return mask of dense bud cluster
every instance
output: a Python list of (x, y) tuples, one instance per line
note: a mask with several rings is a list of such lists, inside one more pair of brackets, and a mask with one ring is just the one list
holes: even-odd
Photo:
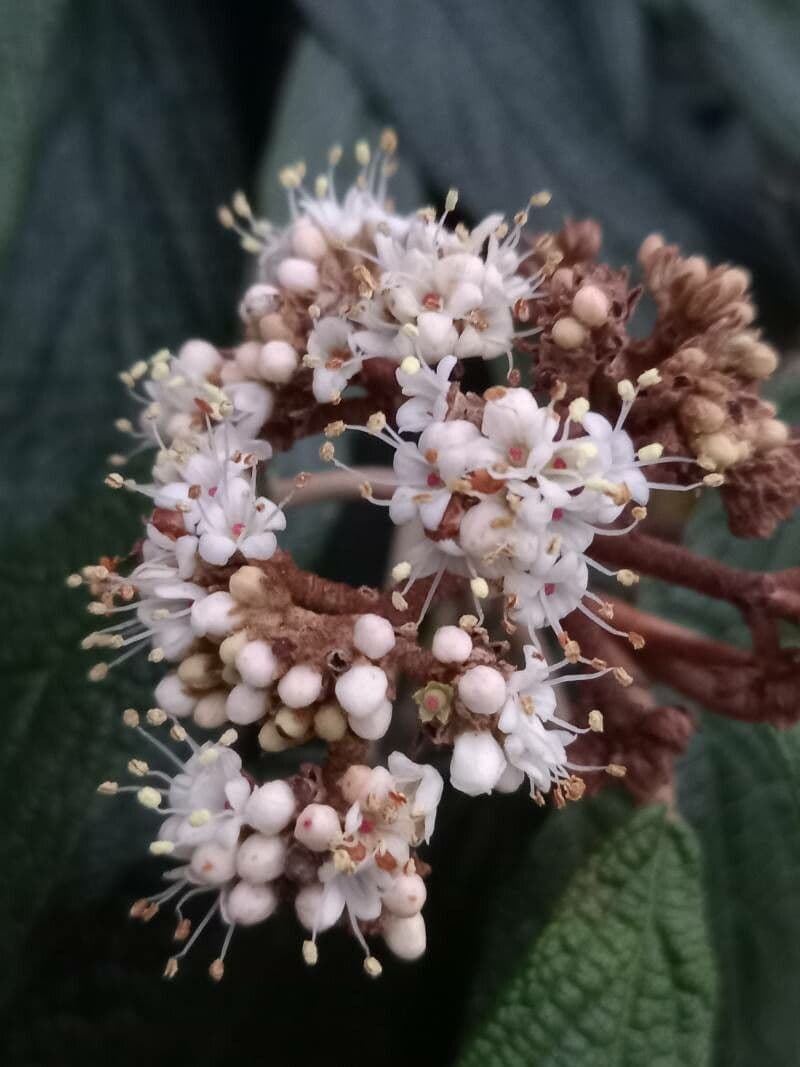
[[(621, 698), (633, 680), (624, 663), (591, 652), (591, 634), (622, 636), (636, 652), (646, 643), (634, 628), (614, 626), (615, 605), (588, 587), (592, 570), (630, 590), (639, 578), (628, 564), (611, 568), (598, 562), (597, 539), (623, 539), (644, 520), (651, 491), (722, 485), (720, 471), (783, 443), (785, 430), (754, 396), (752, 431), (731, 426), (719, 366), (675, 414), (681, 434), (643, 436), (667, 376), (705, 363), (686, 346), (646, 364), (625, 351), (624, 323), (633, 303), (624, 276), (591, 264), (595, 234), (584, 225), (531, 241), (524, 210), (509, 223), (493, 214), (473, 229), (448, 224), (458, 196), (450, 190), (442, 214), (427, 207), (408, 217), (391, 211), (385, 196), (397, 139), (387, 130), (376, 152), (357, 144), (358, 179), (341, 198), (335, 191), (336, 148), (327, 171), (307, 189), (302, 163), (282, 171), (292, 217), (282, 229), (257, 219), (240, 193), (219, 217), (258, 258), (259, 276), (240, 301), (244, 338), (230, 350), (197, 339), (132, 366), (121, 378), (142, 407), (137, 424), (122, 418), (118, 427), (154, 451), (151, 481), (139, 483), (114, 470), (108, 487), (141, 493), (152, 502), (143, 537), (128, 560), (106, 558), (68, 580), (91, 591), (90, 613), (109, 622), (85, 638), (84, 646), (114, 653), (89, 671), (95, 681), (140, 649), (164, 668), (144, 727), (132, 708), (122, 718), (151, 745), (165, 770), (132, 759), (133, 786), (104, 781), (101, 794), (129, 792), (162, 819), (149, 850), (174, 862), (164, 892), (135, 903), (131, 914), (148, 920), (168, 902), (175, 906), (181, 951), (167, 962), (168, 978), (216, 914), (227, 930), (209, 973), (218, 980), (234, 928), (262, 922), (287, 903), (306, 932), (302, 953), (308, 965), (316, 963), (318, 935), (340, 922), (348, 924), (372, 977), (382, 970), (366, 939), (379, 936), (394, 955), (410, 961), (425, 951), (426, 862), (417, 853), (432, 838), (447, 765), (450, 786), (472, 796), (525, 788), (536, 802), (560, 805), (583, 796), (586, 775), (625, 775), (617, 758), (583, 763), (572, 746), (605, 730), (602, 712), (561, 698), (564, 684), (611, 683)], [(301, 503), (311, 476), (299, 472), (286, 492), (278, 492), (268, 464), (273, 451), (324, 428), (321, 457), (337, 468), (316, 476), (347, 493), (353, 484), (407, 534), (390, 591), (355, 589), (299, 570), (279, 544), (290, 503)], [(738, 370), (756, 380), (772, 372), (771, 352), (748, 327), (745, 278), (725, 270), (705, 281), (739, 333), (724, 342)], [(652, 291), (673, 293), (658, 308), (672, 317), (678, 288), (688, 317), (707, 311), (672, 255), (652, 242), (643, 257)], [(338, 437), (358, 431), (389, 447), (393, 462), (373, 485), (336, 456)], [(461, 360), (498, 360), (507, 383), (473, 394), (459, 385)], [(435, 596), (452, 595), (453, 615), (427, 638), (419, 632)], [(606, 371), (630, 361), (602, 390), (580, 367), (589, 352), (606, 358)], [(538, 348), (534, 391), (524, 387), (514, 357)], [(297, 749), (296, 773), (276, 777), (270, 754)], [(189, 900), (210, 894), (211, 904), (194, 928), (184, 911)], [(381, 742), (414, 733), (414, 759)], [(194, 741), (183, 724), (193, 730), (223, 732), (216, 740)], [(234, 747), (242, 737), (242, 752), (259, 752), (246, 768)], [(181, 755), (156, 734), (167, 728)], [(589, 620), (589, 640), (573, 636)]]

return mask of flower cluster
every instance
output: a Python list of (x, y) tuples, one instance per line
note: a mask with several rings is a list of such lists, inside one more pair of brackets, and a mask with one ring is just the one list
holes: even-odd
[[(625, 775), (612, 746), (586, 762), (580, 753), (604, 731), (604, 715), (584, 699), (563, 699), (567, 687), (612, 684), (623, 708), (631, 655), (612, 638), (623, 635), (638, 652), (646, 643), (638, 631), (613, 627), (614, 605), (589, 587), (593, 570), (629, 589), (639, 580), (633, 569), (600, 564), (598, 542), (625, 537), (645, 519), (651, 491), (722, 484), (716, 471), (693, 477), (694, 459), (667, 455), (661, 443), (629, 434), (633, 405), (646, 404), (663, 379), (655, 367), (605, 381), (600, 398), (555, 378), (534, 396), (515, 365), (538, 333), (564, 353), (619, 341), (623, 304), (604, 295), (622, 282), (606, 268), (569, 295), (568, 315), (553, 282), (559, 259), (553, 238), (529, 239), (524, 211), (509, 222), (492, 215), (473, 229), (449, 223), (458, 195), (448, 193), (444, 211), (397, 215), (386, 198), (397, 139), (387, 131), (375, 153), (359, 142), (357, 183), (340, 198), (334, 185), (339, 149), (309, 190), (301, 163), (284, 170), (291, 220), (281, 229), (255, 218), (241, 193), (219, 217), (258, 258), (259, 277), (240, 301), (244, 337), (230, 350), (197, 340), (134, 365), (121, 377), (142, 409), (137, 425), (124, 418), (117, 425), (154, 454), (151, 479), (141, 484), (115, 470), (106, 484), (141, 493), (151, 502), (143, 537), (126, 559), (104, 558), (68, 580), (91, 590), (90, 614), (114, 620), (85, 639), (84, 646), (118, 653), (90, 670), (93, 681), (142, 648), (152, 662), (170, 661), (145, 720), (155, 730), (164, 725), (189, 754), (181, 759), (130, 708), (123, 717), (159, 754), (170, 773), (134, 758), (128, 770), (147, 784), (102, 783), (104, 795), (129, 791), (163, 819), (149, 850), (175, 861), (163, 892), (134, 904), (133, 915), (147, 919), (174, 902), (183, 949), (166, 964), (168, 977), (217, 913), (227, 929), (210, 974), (219, 979), (233, 929), (262, 922), (287, 901), (304, 929), (303, 958), (316, 963), (318, 934), (338, 923), (349, 926), (372, 977), (382, 970), (366, 939), (379, 936), (396, 956), (410, 961), (425, 950), (426, 846), (434, 830), (447, 760), (451, 787), (471, 796), (525, 788), (536, 803), (577, 801), (593, 774)], [(271, 451), (325, 428), (321, 457), (339, 467), (314, 476), (348, 494), (353, 484), (406, 532), (388, 591), (350, 587), (300, 570), (278, 544), (289, 503), (301, 503), (310, 476), (299, 474), (285, 499), (269, 485)], [(346, 432), (366, 433), (392, 449), (393, 466), (368, 478), (339, 462), (334, 441)], [(477, 393), (461, 390), (461, 360), (499, 360), (507, 382)], [(426, 639), (420, 628), (435, 597), (449, 596), (455, 614)], [(204, 892), (213, 901), (193, 930), (183, 909)], [(296, 773), (275, 777), (271, 756), (292, 749)], [(593, 622), (605, 658), (591, 654), (582, 615)], [(191, 719), (199, 731), (224, 731), (217, 740), (193, 741), (182, 724)], [(413, 735), (414, 761), (385, 740)], [(666, 484), (652, 473), (672, 463)], [(533, 313), (542, 286), (545, 312)], [(476, 614), (461, 614), (469, 596)]]

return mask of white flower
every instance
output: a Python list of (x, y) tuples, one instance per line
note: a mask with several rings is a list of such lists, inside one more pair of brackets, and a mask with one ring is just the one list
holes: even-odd
[(551, 785), (568, 778), (570, 765), (567, 760), (566, 747), (575, 739), (576, 733), (566, 729), (547, 728), (537, 714), (526, 714), (517, 703), (510, 701), (500, 718), (499, 727), (507, 735), (504, 742), (504, 750), (508, 762), (529, 777), (532, 789), (544, 793), (550, 790)]
[[(402, 753), (395, 751), (388, 756), (388, 767), (402, 793), (405, 795), (410, 812), (411, 819), (415, 821), (421, 818), (424, 822), (424, 833), (421, 840), (428, 844), (434, 831), (437, 810), (443, 789), (443, 781), (440, 774), (431, 765), (415, 763)], [(416, 831), (413, 843), (419, 840), (419, 831)]]
[(485, 406), (482, 424), (482, 432), (496, 448), (497, 458), (492, 469), (492, 474), (523, 481), (536, 476), (553, 455), (555, 435), (559, 427), (559, 421), (550, 407), (540, 408), (530, 391), (522, 388), (506, 389), (500, 397), (490, 399)]
[(250, 783), (241, 770), (241, 759), (237, 753), (224, 746), (207, 743), (195, 750), (179, 772), (171, 779), (166, 798), (169, 815), (159, 830), (159, 840), (173, 842), (175, 849), (172, 855), (187, 858), (195, 847), (209, 841), (214, 841), (230, 849), (236, 844), (243, 821), (243, 813), (252, 788)]
[(546, 626), (552, 627), (557, 634), (562, 630), (561, 620), (580, 605), (588, 589), (588, 568), (583, 558), (573, 553), (566, 553), (559, 557), (542, 555), (537, 563), (528, 571), (509, 571), (504, 578), (504, 592), (517, 598), (511, 612), (512, 616), (528, 627), (530, 632)]
[(450, 386), (450, 376), (457, 361), (455, 356), (447, 356), (439, 362), (434, 371), (425, 362), (415, 361), (418, 369), (412, 373), (401, 366), (396, 373), (397, 380), (401, 387), (403, 395), (409, 398), (398, 409), (396, 419), (398, 429), (402, 432), (420, 432), (426, 429), (430, 423), (443, 421), (447, 413), (447, 399)]
[(453, 787), (471, 796), (491, 793), (506, 768), (506, 761), (503, 750), (489, 731), (466, 731), (459, 734), (454, 743), (450, 769), (450, 782)]
[(255, 496), (254, 482), (238, 477), (224, 482), (212, 500), (203, 503), (202, 516), (196, 525), (199, 536), (199, 555), (213, 565), (225, 565), (237, 551), (247, 559), (265, 560), (271, 558), (278, 546), (274, 531), (285, 530), (286, 522), (284, 514), (270, 499)]
[(308, 354), (314, 362), (313, 383), (312, 388), (316, 400), (321, 403), (331, 402), (339, 397), (352, 377), (360, 371), (362, 362), (353, 351), (353, 328), (344, 318), (329, 316), (318, 320), (308, 338)]

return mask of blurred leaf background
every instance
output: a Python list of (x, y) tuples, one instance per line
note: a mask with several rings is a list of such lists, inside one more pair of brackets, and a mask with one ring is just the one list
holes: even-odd
[[(705, 718), (680, 773), (680, 818), (633, 810), (614, 794), (544, 817), (519, 798), (448, 799), (432, 854), (428, 956), (412, 967), (389, 963), (380, 983), (368, 983), (346, 937), (329, 936), (314, 974), (301, 965), (298, 932), (289, 916), (237, 937), (225, 981), (217, 988), (206, 978), (201, 949), (177, 982), (165, 987), (158, 976), (170, 946), (166, 919), (143, 929), (126, 920), (126, 905), (154, 885), (160, 867), (145, 857), (145, 813), (95, 800), (94, 783), (121, 770), (128, 755), (118, 710), (147, 699), (147, 667), (91, 689), (77, 644), (85, 629), (81, 598), (63, 588), (64, 575), (97, 554), (125, 549), (139, 529), (136, 504), (102, 491), (105, 455), (119, 446), (110, 423), (126, 406), (115, 372), (158, 348), (198, 335), (224, 344), (236, 337), (235, 307), (250, 266), (215, 220), (215, 207), (240, 186), (273, 218), (283, 211), (275, 174), (280, 163), (304, 156), (313, 170), (331, 141), (347, 142), (390, 121), (400, 134), (404, 168), (395, 192), (401, 208), (430, 200), (457, 183), (467, 216), (517, 207), (540, 187), (555, 193), (542, 225), (569, 214), (600, 219), (609, 260), (632, 263), (639, 240), (654, 228), (694, 251), (750, 267), (769, 339), (787, 348), (796, 344), (800, 282), (800, 100), (797, 93), (800, 11), (787, 0), (631, 0), (476, 4), (466, 0), (300, 0), (298, 4), (205, 0), (0, 0), (0, 300), (2, 537), (3, 709), (0, 790), (7, 822), (0, 838), (0, 929), (4, 953), (0, 1045), (4, 1065), (227, 1063), (246, 1055), (256, 1063), (431, 1063), (600, 1067), (687, 1064), (793, 1067), (800, 1059), (796, 996), (800, 974), (800, 735)], [(290, 545), (303, 563), (356, 582), (380, 580), (387, 534), (371, 509), (328, 506), (294, 512)], [(684, 536), (697, 551), (770, 570), (797, 563), (798, 522), (763, 544), (737, 542), (711, 501), (695, 514)], [(741, 638), (735, 618), (685, 593), (646, 587), (648, 605), (696, 627)], [(789, 421), (800, 422), (800, 393), (790, 357), (779, 398)], [(316, 447), (310, 442), (282, 464), (307, 467)]]

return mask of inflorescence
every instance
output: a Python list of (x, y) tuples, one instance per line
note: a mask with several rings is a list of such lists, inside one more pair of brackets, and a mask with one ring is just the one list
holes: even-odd
[[(448, 192), (443, 210), (401, 215), (389, 208), (386, 185), (395, 167), (396, 137), (386, 130), (377, 151), (357, 144), (358, 178), (341, 198), (334, 183), (340, 149), (330, 151), (330, 168), (308, 187), (302, 163), (283, 170), (291, 221), (281, 229), (255, 218), (242, 193), (219, 216), (258, 257), (259, 277), (240, 301), (245, 340), (228, 350), (197, 339), (134, 365), (120, 377), (139, 406), (138, 418), (116, 424), (135, 441), (130, 455), (154, 448), (151, 480), (141, 484), (119, 472), (129, 457), (115, 455), (107, 486), (143, 494), (152, 506), (132, 565), (109, 557), (68, 580), (91, 591), (90, 613), (103, 622), (82, 644), (112, 654), (89, 670), (94, 682), (139, 651), (166, 667), (147, 713), (123, 712), (162, 769), (131, 759), (132, 785), (103, 782), (101, 794), (131, 793), (159, 818), (149, 851), (170, 861), (165, 890), (133, 904), (131, 915), (148, 920), (168, 904), (175, 910), (180, 951), (166, 962), (168, 978), (217, 914), (226, 931), (209, 973), (218, 980), (234, 928), (263, 922), (288, 901), (307, 934), (301, 950), (308, 965), (317, 962), (319, 934), (341, 922), (350, 928), (372, 977), (382, 969), (366, 938), (379, 937), (401, 959), (415, 959), (425, 950), (426, 861), (417, 854), (431, 840), (444, 783), (440, 751), (449, 752), (449, 785), (471, 796), (526, 788), (537, 803), (577, 801), (592, 774), (625, 775), (617, 761), (588, 766), (570, 753), (577, 740), (605, 729), (600, 709), (577, 717), (562, 690), (604, 677), (623, 692), (634, 680), (624, 666), (593, 655), (567, 629), (576, 612), (638, 651), (643, 635), (616, 625), (614, 604), (589, 586), (594, 571), (606, 588), (638, 583), (633, 569), (605, 567), (592, 554), (596, 538), (624, 538), (645, 519), (652, 490), (690, 490), (722, 484), (705, 434), (701, 454), (669, 455), (659, 440), (634, 440), (627, 430), (632, 413), (663, 383), (658, 368), (608, 380), (602, 408), (555, 378), (545, 395), (523, 386), (520, 368), (543, 335), (566, 355), (612, 326), (613, 300), (598, 282), (580, 287), (556, 322), (543, 322), (538, 310), (565, 269), (552, 235), (528, 237), (528, 207), (509, 222), (494, 214), (472, 229), (450, 223), (458, 193)], [(321, 458), (342, 470), (317, 475), (360, 484), (361, 495), (406, 529), (404, 559), (394, 566), (390, 591), (354, 590), (299, 571), (278, 545), (289, 504), (311, 478), (300, 472), (284, 499), (271, 499), (269, 463), (273, 449), (322, 430)], [(338, 459), (336, 441), (353, 433), (370, 435), (391, 449), (391, 465), (374, 485)], [(266, 755), (317, 743), (289, 778), (271, 778), (268, 756), (245, 770), (234, 746), (248, 734)], [(415, 710), (418, 761), (379, 744), (408, 704)], [(460, 386), (464, 362), (498, 360), (502, 382), (477, 395)], [(454, 615), (423, 642), (420, 629), (433, 602), (447, 596)], [(208, 903), (195, 926), (184, 912), (189, 901), (204, 895)], [(217, 740), (194, 740), (188, 721)]]

